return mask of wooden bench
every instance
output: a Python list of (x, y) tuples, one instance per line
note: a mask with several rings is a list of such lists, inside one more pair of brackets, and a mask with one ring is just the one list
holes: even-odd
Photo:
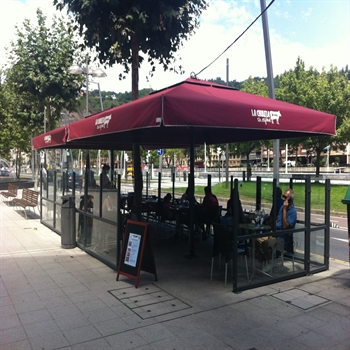
[(8, 189), (7, 191), (3, 191), (0, 193), (3, 197), (10, 198), (16, 198), (17, 196), (18, 188), (20, 188), (16, 185), (9, 183), (8, 185)]
[(15, 205), (23, 208), (24, 210), (26, 219), (27, 219), (26, 208), (27, 207), (33, 207), (35, 212), (35, 208), (38, 204), (38, 197), (39, 193), (36, 191), (31, 190), (26, 188), (24, 188), (22, 194), (22, 198), (14, 198), (12, 201)]

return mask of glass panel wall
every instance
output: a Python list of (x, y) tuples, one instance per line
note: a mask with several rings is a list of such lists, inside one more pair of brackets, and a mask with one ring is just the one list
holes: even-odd
[[(309, 273), (322, 271), (327, 269), (327, 257), (329, 253), (329, 228), (329, 215), (317, 215), (317, 208), (311, 216), (311, 206), (317, 206), (319, 202), (326, 212), (329, 212), (329, 181), (322, 184), (315, 181), (311, 181), (310, 177), (305, 177), (302, 182), (303, 186), (296, 186), (295, 194), (297, 199), (294, 203), (298, 214), (298, 220), (294, 229), (273, 232), (268, 226), (257, 223), (256, 220), (234, 223), (234, 234), (233, 239), (234, 243), (232, 251), (234, 270), (233, 292), (262, 286), (284, 280), (298, 277)], [(262, 188), (257, 180), (257, 203), (256, 208), (264, 208), (264, 198), (258, 193)], [(259, 215), (253, 210), (244, 213), (245, 217)], [(294, 188), (291, 180), (289, 185), (284, 188)], [(289, 239), (290, 245), (285, 244)], [(311, 220), (319, 222), (313, 224)], [(239, 183), (235, 181), (235, 187)], [(249, 263), (246, 265), (246, 258)]]
[(317, 269), (321, 266), (325, 265), (325, 244), (326, 236), (325, 234), (326, 230), (321, 228), (319, 230), (317, 226), (312, 226), (310, 234), (310, 270)]
[[(237, 253), (233, 253), (233, 263), (235, 267), (236, 279), (234, 279), (234, 285), (233, 290), (236, 291), (244, 290), (274, 283), (279, 281), (297, 277), (302, 275), (306, 275), (305, 264), (305, 252), (303, 248), (305, 239), (305, 228), (300, 224), (298, 228), (284, 232), (268, 232), (268, 236), (264, 233), (258, 233), (247, 235), (242, 235), (237, 237)], [(286, 251), (283, 246), (283, 240), (287, 238), (287, 235), (292, 237), (294, 244), (294, 251)], [(260, 259), (259, 249), (266, 249), (270, 251), (271, 256), (269, 260)], [(261, 238), (265, 239), (261, 245)], [(246, 264), (246, 258), (248, 263)]]
[[(298, 222), (294, 230), (273, 232), (271, 226), (263, 230), (257, 230), (255, 219), (245, 222), (249, 226), (242, 228), (241, 223), (234, 223), (238, 226), (232, 231), (237, 233), (230, 238), (234, 242), (233, 259), (233, 290), (238, 291), (257, 287), (305, 275), (311, 271), (318, 271), (327, 267), (326, 259), (329, 249), (327, 242), (329, 235), (327, 228), (327, 216), (321, 217), (318, 223), (314, 223), (315, 219), (310, 213), (310, 208), (314, 201), (319, 202), (326, 207), (329, 201), (324, 190), (324, 196), (320, 195), (320, 191), (315, 190), (318, 185), (311, 182), (309, 177), (303, 180), (303, 186), (295, 186), (296, 199), (295, 203), (298, 213)], [(116, 269), (118, 258), (118, 230), (121, 225), (119, 219), (125, 210), (122, 204), (132, 199), (131, 193), (120, 196), (118, 189), (104, 189), (100, 187), (100, 176), (89, 171), (91, 177), (87, 176), (87, 193), (84, 197), (85, 181), (85, 176), (76, 178), (67, 172), (54, 174), (51, 181), (42, 184), (42, 208), (41, 215), (42, 222), (60, 234), (61, 224), (62, 197), (68, 195), (75, 197), (76, 220), (75, 234), (78, 246), (107, 264)], [(287, 234), (292, 234), (293, 253), (271, 247), (272, 258), (263, 263), (257, 253), (257, 239), (272, 235), (276, 240)], [(243, 195), (241, 198), (244, 209), (244, 213), (248, 218), (256, 213), (256, 208), (264, 209), (266, 214), (270, 214), (274, 184), (257, 181), (256, 192), (256, 205), (245, 206)], [(280, 186), (283, 190), (294, 186), (291, 182)], [(317, 192), (313, 198), (313, 191)], [(264, 195), (260, 193), (263, 189)]]

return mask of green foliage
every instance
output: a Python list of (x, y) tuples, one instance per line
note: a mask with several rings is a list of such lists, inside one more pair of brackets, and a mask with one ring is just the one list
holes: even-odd
[(264, 79), (258, 78), (259, 77), (252, 78), (251, 75), (248, 79), (243, 82), (241, 91), (247, 92), (253, 94), (262, 96), (267, 97), (269, 96), (268, 87)]
[(325, 147), (334, 143), (344, 142), (348, 134), (348, 128), (343, 125), (347, 125), (350, 115), (350, 87), (347, 74), (332, 66), (328, 72), (323, 69), (321, 73), (312, 67), (306, 70), (305, 65), (301, 58), (298, 58), (295, 68), (288, 71), (280, 76), (280, 86), (276, 91), (276, 95), (277, 99), (332, 114), (337, 115), (337, 127), (340, 131), (341, 137), (338, 138), (330, 136), (317, 136), (302, 140), (298, 140), (305, 148), (312, 149), (316, 152), (316, 174), (319, 174), (321, 162), (321, 153)]
[(170, 63), (175, 61), (175, 54), (182, 45), (182, 41), (187, 39), (199, 25), (198, 18), (201, 13), (207, 6), (205, 0), (196, 0), (156, 1), (151, 2), (140, 0), (131, 2), (103, 0), (98, 1), (72, 0), (53, 0), (58, 10), (62, 10), (66, 7), (68, 12), (72, 13), (77, 24), (74, 29), (79, 31), (83, 38), (85, 47), (98, 48), (98, 58), (100, 62), (111, 66), (116, 63), (124, 65), (125, 74), (129, 72), (131, 60), (130, 54), (139, 56), (137, 61), (141, 64), (146, 57), (139, 55), (139, 51), (145, 54), (153, 67), (150, 74), (155, 70), (154, 61), (158, 61), (164, 69), (177, 70), (176, 68), (170, 67)]
[(60, 18), (54, 17), (52, 26), (47, 26), (44, 14), (38, 8), (37, 13), (37, 25), (33, 25), (26, 19), (23, 24), (23, 28), (16, 27), (17, 40), (12, 42), (8, 54), (9, 63), (6, 75), (6, 81), (23, 103), (21, 111), (22, 124), (29, 126), (32, 132), (39, 133), (43, 131), (43, 113), (45, 106), (47, 113), (47, 130), (57, 127), (63, 108), (72, 109), (75, 105), (75, 100), (79, 93), (83, 77), (75, 76), (70, 74), (66, 71), (73, 61), (73, 57), (79, 57), (77, 43), (75, 42), (71, 24), (65, 22)]
[(212, 82), (217, 84), (226, 85), (233, 88), (240, 90), (242, 87), (242, 82), (239, 82), (235, 80), (231, 81), (228, 82), (228, 84), (224, 81), (220, 78), (222, 77), (218, 77), (215, 79), (210, 79), (207, 81)]
[(350, 141), (350, 114), (348, 114), (344, 119), (342, 123), (338, 129), (337, 132), (338, 133), (337, 138), (338, 143), (346, 143)]
[(21, 95), (17, 96), (11, 84), (0, 84), (0, 125), (1, 129), (0, 138), (0, 157), (9, 158), (10, 150), (15, 149), (17, 154), (30, 151), (30, 145), (31, 127), (24, 122), (23, 123), (22, 117), (25, 112), (23, 112), (26, 108), (26, 104)]

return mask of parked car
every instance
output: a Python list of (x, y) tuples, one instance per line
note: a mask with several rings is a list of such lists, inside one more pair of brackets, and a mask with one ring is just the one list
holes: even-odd
[(205, 166), (204, 162), (200, 161), (196, 161), (198, 162), (194, 162), (194, 166), (198, 168), (204, 168)]
[(295, 167), (296, 166), (296, 162), (294, 161), (289, 161), (289, 160), (283, 164), (285, 165), (283, 166), (287, 165), (287, 167)]
[[(75, 188), (82, 188), (82, 181), (83, 183), (82, 177), (79, 173), (75, 173)], [(69, 171), (63, 174), (66, 176), (68, 172), (68, 188), (71, 189), (73, 188), (73, 172)], [(60, 179), (59, 178), (58, 183), (59, 188), (62, 188), (62, 179)]]
[(9, 171), (5, 169), (1, 169), (0, 172), (0, 176), (8, 177), (10, 175)]

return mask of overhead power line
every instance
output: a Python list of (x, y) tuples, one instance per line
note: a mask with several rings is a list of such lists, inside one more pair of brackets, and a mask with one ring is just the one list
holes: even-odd
[(241, 38), (256, 21), (265, 13), (274, 2), (276, 0), (272, 0), (268, 6), (266, 7), (264, 11), (260, 13), (250, 25), (233, 41), (224, 51), (209, 64), (196, 74), (194, 74), (194, 77), (196, 77), (209, 67), (216, 61), (230, 48)]

